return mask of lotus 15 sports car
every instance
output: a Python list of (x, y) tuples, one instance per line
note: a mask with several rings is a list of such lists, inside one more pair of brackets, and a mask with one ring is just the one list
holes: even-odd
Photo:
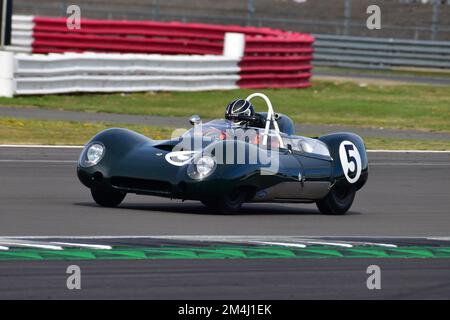
[[(180, 136), (166, 140), (154, 140), (135, 132), (120, 128), (107, 129), (94, 136), (85, 146), (80, 155), (77, 168), (78, 179), (90, 190), (95, 202), (101, 206), (110, 207), (118, 206), (124, 199), (127, 193), (158, 196), (175, 199), (200, 201), (215, 213), (233, 213), (239, 211), (243, 203), (255, 202), (315, 203), (323, 214), (345, 214), (352, 205), (356, 192), (364, 186), (368, 177), (368, 160), (363, 140), (356, 134), (344, 132), (329, 134), (314, 138), (295, 135), (294, 123), (288, 116), (275, 113), (269, 99), (264, 94), (254, 93), (244, 100), (249, 102), (256, 97), (264, 98), (269, 110), (249, 116), (237, 113), (229, 119), (212, 120), (204, 124), (198, 115), (190, 117), (191, 129)], [(262, 122), (251, 121), (257, 116)]]

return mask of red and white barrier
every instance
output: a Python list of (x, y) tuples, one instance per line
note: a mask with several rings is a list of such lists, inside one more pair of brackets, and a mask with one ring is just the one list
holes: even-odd
[(19, 16), (13, 15), (12, 20), (12, 26), (11, 45), (8, 49), (15, 52), (24, 52), (31, 53), (34, 39), (33, 37), (34, 27), (34, 16)]
[[(30, 52), (34, 54), (47, 54), (64, 53), (66, 59), (68, 53), (82, 53), (93, 52), (115, 54), (113, 60), (135, 59), (127, 53), (151, 55), (158, 54), (155, 58), (165, 62), (164, 66), (175, 63), (166, 57), (182, 55), (189, 57), (200, 55), (235, 58), (237, 67), (233, 74), (236, 80), (232, 87), (253, 88), (298, 88), (310, 86), (313, 37), (309, 35), (265, 28), (170, 22), (136, 21), (82, 20), (80, 30), (71, 30), (66, 27), (66, 18), (53, 18), (22, 16), (13, 16), (13, 24), (12, 45), (9, 50), (20, 52)], [(92, 57), (83, 59), (78, 55), (74, 68), (72, 68), (70, 76), (75, 76), (75, 70), (86, 72), (90, 69), (92, 75), (99, 71), (96, 62), (92, 63)], [(50, 76), (51, 72), (63, 75), (63, 69), (55, 71), (51, 63), (45, 65), (41, 63), (42, 75)], [(17, 71), (18, 89), (24, 76), (21, 66), (25, 64), (26, 58), (20, 55)], [(218, 67), (210, 65), (209, 69), (196, 70), (191, 76), (198, 76), (199, 72), (217, 76)], [(121, 73), (125, 72), (131, 76), (143, 70), (123, 64)], [(151, 71), (144, 76), (166, 76), (168, 71), (163, 75), (159, 75), (154, 65), (144, 67)], [(143, 86), (141, 82), (136, 88), (172, 88), (166, 85), (156, 86)], [(77, 82), (75, 89), (83, 91), (95, 91), (82, 86)], [(125, 90), (114, 85), (105, 85), (104, 88)], [(183, 71), (177, 70), (178, 74), (189, 75), (189, 67)], [(107, 60), (103, 54), (100, 60), (102, 65)], [(22, 94), (36, 92), (23, 89)], [(39, 59), (33, 58), (35, 67)], [(160, 69), (172, 70), (172, 68), (161, 67)], [(51, 92), (70, 92), (68, 91), (58, 91), (56, 89)], [(231, 88), (227, 83), (223, 88)], [(198, 86), (199, 90), (208, 86)], [(86, 61), (91, 61), (89, 67)], [(151, 62), (153, 57), (146, 60)]]

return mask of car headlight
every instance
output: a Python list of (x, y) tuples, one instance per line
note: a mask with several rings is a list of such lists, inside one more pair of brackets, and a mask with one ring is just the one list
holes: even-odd
[(80, 165), (87, 167), (93, 166), (99, 163), (100, 161), (103, 157), (105, 153), (105, 147), (100, 143), (93, 143), (85, 148), (81, 156), (80, 161)]
[(214, 159), (208, 156), (204, 156), (197, 160), (196, 167), (198, 173), (203, 176), (206, 176), (214, 169), (215, 163)]
[(202, 179), (208, 176), (214, 171), (216, 167), (216, 163), (214, 159), (212, 157), (208, 156), (204, 156), (195, 160), (193, 164), (188, 167), (188, 171), (187, 172), (190, 177), (194, 179)]

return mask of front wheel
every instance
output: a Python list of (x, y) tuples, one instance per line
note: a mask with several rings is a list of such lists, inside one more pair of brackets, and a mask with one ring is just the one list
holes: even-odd
[(236, 190), (230, 193), (225, 194), (216, 199), (206, 199), (201, 201), (205, 206), (212, 210), (219, 213), (226, 214), (230, 214), (235, 213), (239, 211), (246, 198), (246, 193), (241, 190)]
[(126, 195), (126, 193), (117, 190), (111, 189), (107, 189), (91, 188), (91, 194), (95, 202), (101, 206), (106, 207), (117, 207), (124, 199)]
[(350, 208), (353, 202), (357, 190), (353, 187), (338, 187), (331, 190), (326, 197), (316, 202), (316, 204), (321, 213), (325, 214), (334, 215), (342, 215), (346, 213)]

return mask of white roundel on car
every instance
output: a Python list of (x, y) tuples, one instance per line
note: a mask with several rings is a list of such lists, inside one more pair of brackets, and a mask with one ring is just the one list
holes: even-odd
[(165, 157), (166, 161), (173, 165), (178, 166), (182, 166), (190, 162), (193, 158), (195, 154), (195, 151), (175, 151), (168, 153)]
[(357, 148), (352, 142), (346, 140), (341, 142), (339, 149), (339, 153), (340, 159), (344, 174), (346, 178), (349, 183), (353, 183), (357, 182), (361, 174), (362, 166), (361, 157)]

